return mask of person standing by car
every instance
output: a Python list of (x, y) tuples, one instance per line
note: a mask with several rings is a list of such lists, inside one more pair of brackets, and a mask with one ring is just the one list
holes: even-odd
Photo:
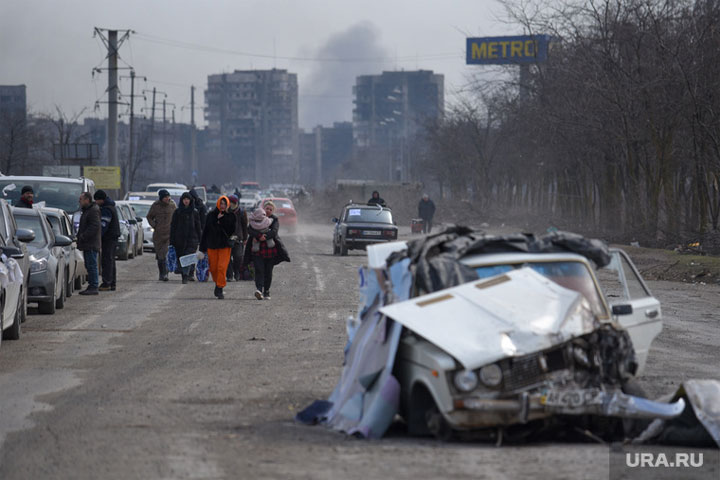
[(94, 203), (92, 195), (88, 192), (83, 192), (78, 200), (82, 211), (77, 232), (77, 247), (83, 254), (85, 265), (88, 275), (88, 288), (78, 293), (81, 295), (98, 295), (99, 280), (98, 275), (98, 254), (101, 248), (102, 242), (102, 232), (100, 208)]
[(386, 206), (386, 204), (385, 200), (381, 198), (379, 193), (378, 191), (374, 191), (373, 190), (371, 199), (368, 200), (367, 204), (370, 205), (375, 205)]
[(432, 229), (432, 223), (433, 219), (436, 209), (434, 202), (430, 199), (428, 194), (424, 194), (421, 199), (418, 205), (418, 217), (424, 220), (423, 229), (423, 233), (430, 233)]
[(116, 291), (116, 271), (115, 252), (119, 236), (121, 234), (118, 215), (114, 201), (102, 190), (96, 190), (94, 197), (95, 201), (100, 208), (101, 215), (102, 237), (101, 263), (102, 267), (102, 283), (99, 288), (100, 291)]
[(153, 203), (146, 217), (150, 226), (154, 229), (152, 238), (159, 272), (159, 281), (168, 281), (168, 272), (166, 262), (169, 247), (171, 224), (174, 211), (176, 207), (167, 189), (161, 189), (158, 193), (159, 199)]
[(248, 236), (248, 219), (245, 210), (239, 206), (239, 198), (235, 195), (229, 195), (230, 205), (229, 212), (236, 217), (235, 230), (230, 263), (228, 267), (227, 276), (227, 281), (240, 281), (243, 269), (244, 244), (247, 240)]
[(249, 237), (245, 249), (244, 264), (248, 265), (252, 262), (255, 272), (255, 283), (256, 287), (255, 296), (258, 300), (270, 300), (270, 290), (272, 282), (274, 266), (284, 261), (290, 262), (289, 254), (278, 235), (279, 227), (279, 219), (274, 214), (275, 206), (273, 202), (267, 201), (262, 208), (257, 208), (251, 215), (248, 229)]
[[(196, 209), (191, 195), (188, 191), (181, 195), (180, 206), (173, 213), (171, 224), (170, 244), (174, 246), (178, 260), (178, 265), (180, 257), (193, 254), (197, 251), (202, 234), (202, 230), (199, 214)], [(189, 278), (190, 266), (182, 267), (182, 283), (186, 284)]]
[(230, 202), (227, 196), (222, 196), (217, 200), (216, 207), (208, 215), (202, 235), (200, 246), (200, 251), (208, 254), (209, 269), (216, 285), (214, 293), (219, 300), (224, 298), (223, 289), (226, 285), (226, 275), (231, 254), (230, 237), (235, 233), (235, 215), (228, 212)]
[(26, 208), (32, 208), (33, 203), (34, 199), (34, 192), (32, 187), (28, 185), (22, 187), (21, 191), (21, 195), (15, 207)]

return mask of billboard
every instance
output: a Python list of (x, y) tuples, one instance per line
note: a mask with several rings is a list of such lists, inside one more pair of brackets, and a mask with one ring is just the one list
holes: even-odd
[(84, 176), (93, 180), (97, 189), (105, 189), (112, 190), (121, 188), (121, 182), (120, 167), (114, 166), (92, 166), (94, 167), (85, 166), (83, 169)]
[(522, 36), (467, 38), (466, 64), (475, 65), (528, 64), (542, 62), (547, 60), (550, 35), (525, 35)]

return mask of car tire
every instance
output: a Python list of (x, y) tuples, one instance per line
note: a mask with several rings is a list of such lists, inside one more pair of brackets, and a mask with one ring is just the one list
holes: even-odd
[(21, 331), (22, 316), (21, 312), (23, 307), (23, 295), (21, 294), (18, 299), (18, 303), (14, 317), (12, 326), (6, 330), (3, 331), (2, 336), (4, 340), (19, 340)]
[(75, 282), (71, 281), (70, 282), (69, 271), (67, 271), (66, 276), (66, 287), (65, 289), (66, 293), (66, 297), (68, 298), (72, 297), (72, 296), (74, 292), (74, 283)]
[(340, 246), (340, 255), (343, 256), (347, 256), (348, 254), (348, 249), (347, 247), (341, 239)]
[(333, 249), (332, 253), (335, 257), (336, 256), (339, 254), (339, 248), (337, 244), (333, 241)]
[(23, 287), (22, 301), (21, 318), (21, 323), (25, 323), (27, 319), (27, 288)]
[(63, 309), (65, 305), (66, 297), (66, 290), (64, 282), (61, 288), (60, 296), (56, 298), (55, 305), (57, 310), (58, 309)]
[(129, 246), (130, 245), (126, 244), (126, 247), (123, 252), (119, 253), (118, 254), (117, 256), (119, 260), (128, 260), (128, 254)]
[(47, 302), (38, 302), (38, 310), (40, 314), (46, 315), (50, 315), (56, 313), (56, 298), (54, 285), (52, 290), (53, 294), (53, 298)]
[(77, 276), (74, 280), (74, 289), (78, 291), (82, 289), (83, 282), (83, 278), (81, 274), (80, 276)]

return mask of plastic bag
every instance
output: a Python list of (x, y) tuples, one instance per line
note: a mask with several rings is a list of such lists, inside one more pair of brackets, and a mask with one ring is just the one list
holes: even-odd
[(173, 245), (170, 245), (168, 251), (166, 259), (166, 265), (169, 272), (175, 272), (178, 265), (177, 262), (177, 257), (175, 249)]
[(197, 279), (201, 282), (205, 282), (208, 280), (209, 268), (209, 264), (207, 256), (203, 256), (203, 258), (198, 260), (196, 267), (196, 275)]

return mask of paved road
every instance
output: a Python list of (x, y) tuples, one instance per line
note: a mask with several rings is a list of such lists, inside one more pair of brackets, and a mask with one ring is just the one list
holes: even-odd
[[(321, 428), (295, 425), (291, 419), (299, 408), (330, 393), (339, 375), (345, 336), (345, 318), (356, 310), (356, 268), (364, 261), (360, 253), (343, 258), (331, 256), (328, 227), (286, 238), (294, 262), (278, 267), (272, 302), (257, 302), (250, 282), (229, 284), (224, 302), (213, 299), (211, 284), (181, 284), (178, 276), (167, 283), (158, 283), (152, 254), (119, 264), (119, 291), (95, 297), (71, 297), (65, 309), (52, 316), (30, 315), (19, 342), (3, 342), (0, 351), (0, 479), (299, 478), (552, 478), (608, 478), (608, 448), (596, 445), (539, 445), (501, 448), (475, 443), (443, 443), (409, 438), (399, 431), (380, 441), (359, 441)], [(664, 312), (676, 315), (659, 340), (648, 369), (652, 389), (667, 391), (686, 374), (718, 377), (717, 288), (654, 283), (660, 297), (669, 299)], [(692, 294), (693, 309), (682, 307)], [(682, 338), (684, 348), (678, 353), (678, 338)]]

